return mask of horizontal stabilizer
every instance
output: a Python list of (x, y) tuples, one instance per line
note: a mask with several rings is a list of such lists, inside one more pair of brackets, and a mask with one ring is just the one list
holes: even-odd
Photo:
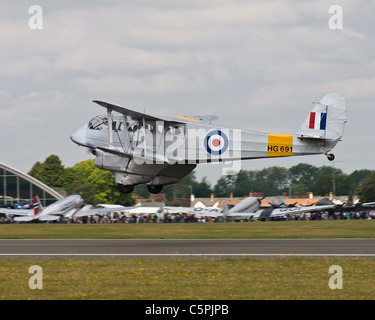
[(53, 221), (57, 220), (62, 216), (56, 215), (44, 215), (38, 218), (40, 219), (38, 220), (43, 221)]
[(23, 222), (27, 222), (31, 221), (35, 219), (34, 216), (19, 216), (21, 217), (16, 217), (15, 216), (14, 221)]
[(23, 216), (27, 216), (33, 213), (33, 209), (16, 209), (0, 208), (0, 213), (6, 214), (9, 215), (13, 215), (18, 216), (16, 215)]
[(323, 136), (325, 135), (319, 135), (321, 136), (315, 135), (307, 135), (301, 134), (296, 136), (301, 139), (308, 139), (315, 140), (313, 139), (324, 140), (329, 140), (331, 139), (327, 139)]

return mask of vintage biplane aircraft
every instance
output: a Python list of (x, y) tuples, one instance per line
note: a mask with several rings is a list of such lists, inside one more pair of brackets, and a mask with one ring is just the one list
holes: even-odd
[(125, 193), (131, 193), (135, 185), (146, 184), (150, 193), (159, 193), (164, 185), (177, 183), (200, 163), (223, 162), (261, 158), (325, 154), (331, 162), (335, 157), (330, 152), (341, 139), (346, 121), (346, 109), (344, 95), (338, 91), (332, 91), (316, 102), (297, 133), (288, 135), (284, 134), (264, 133), (226, 127), (212, 124), (217, 118), (213, 116), (174, 116), (162, 117), (145, 114), (106, 102), (94, 100), (94, 102), (107, 109), (107, 114), (95, 117), (71, 135), (72, 141), (79, 145), (89, 148), (96, 157), (95, 164), (100, 168), (112, 171), (120, 190)]
[(34, 196), (32, 208), (28, 209), (16, 209), (0, 208), (0, 214), (3, 214), (7, 217), (13, 218), (14, 221), (20, 222), (43, 221), (55, 221), (61, 218), (67, 218), (87, 216), (98, 214), (105, 214), (127, 209), (127, 207), (121, 206), (102, 208), (95, 208), (90, 205), (83, 205), (83, 200), (80, 195), (70, 195), (55, 202), (45, 207), (42, 206), (38, 196)]

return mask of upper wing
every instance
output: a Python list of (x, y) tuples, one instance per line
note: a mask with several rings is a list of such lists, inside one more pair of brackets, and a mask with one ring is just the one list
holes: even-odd
[(73, 216), (74, 217), (81, 217), (94, 215), (99, 214), (105, 214), (113, 212), (124, 211), (128, 209), (130, 207), (119, 206), (118, 207), (112, 208), (84, 208), (76, 212)]
[(151, 121), (164, 121), (164, 119), (139, 112), (125, 108), (120, 106), (105, 102), (96, 100), (92, 101), (94, 102), (108, 109), (108, 110), (115, 111), (119, 113), (124, 114), (133, 118), (134, 119), (143, 119)]
[(219, 118), (215, 115), (187, 115), (183, 116), (174, 116), (170, 118), (175, 118), (179, 119), (180, 122), (185, 122), (183, 123), (190, 122), (209, 123), (212, 123), (210, 122), (216, 120)]
[(167, 211), (169, 213), (194, 213), (194, 208), (190, 207), (181, 207), (167, 206), (163, 206), (162, 209)]
[(188, 117), (197, 119), (203, 122), (209, 122), (214, 121), (218, 119), (218, 116), (214, 115), (191, 115), (193, 116), (188, 116)]
[(115, 111), (119, 113), (124, 114), (131, 117), (136, 120), (137, 119), (145, 119), (145, 121), (165, 121), (177, 123), (198, 122), (209, 123), (219, 118), (215, 115), (190, 115), (182, 116), (158, 117), (143, 113), (128, 109), (117, 105), (102, 101), (94, 100), (93, 102), (98, 104), (106, 108), (111, 111)]
[(135, 207), (126, 208), (125, 210), (121, 210), (124, 212), (128, 214), (149, 214), (156, 213), (162, 209), (159, 207), (151, 207), (133, 206)]
[(223, 216), (223, 213), (221, 208), (216, 208), (210, 207), (204, 208), (184, 207), (165, 206), (161, 208), (168, 211), (168, 213), (178, 213), (193, 214), (199, 216), (214, 217), (218, 217)]

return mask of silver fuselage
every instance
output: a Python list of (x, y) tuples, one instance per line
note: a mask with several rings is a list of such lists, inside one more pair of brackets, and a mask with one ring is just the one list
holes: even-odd
[(171, 117), (166, 121), (134, 121), (125, 126), (121, 118), (113, 118), (112, 130), (108, 130), (106, 123), (106, 116), (98, 116), (72, 134), (71, 138), (75, 143), (90, 148), (96, 156), (95, 162), (98, 167), (112, 171), (115, 175), (116, 182), (126, 185), (145, 183), (151, 183), (155, 185), (163, 185), (177, 182), (192, 170), (200, 163), (223, 162), (251, 159), (319, 154), (326, 153), (334, 147), (338, 141), (328, 140), (303, 139), (295, 135), (270, 134), (230, 128), (218, 125), (213, 125), (192, 121), (184, 123), (175, 122), (175, 118)]

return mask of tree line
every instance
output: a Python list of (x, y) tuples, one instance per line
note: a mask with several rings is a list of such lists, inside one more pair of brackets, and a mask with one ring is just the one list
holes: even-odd
[[(308, 192), (322, 196), (328, 196), (331, 191), (337, 196), (358, 194), (361, 201), (375, 201), (375, 171), (366, 169), (356, 170), (350, 174), (346, 174), (340, 169), (329, 166), (318, 167), (302, 163), (289, 168), (274, 166), (258, 170), (241, 170), (237, 173), (232, 175), (226, 175), (219, 177), (215, 185), (210, 184), (206, 177), (198, 181), (193, 171), (176, 184), (164, 186), (163, 191), (167, 200), (172, 202), (177, 198), (189, 198), (193, 194), (197, 197), (208, 198), (212, 193), (217, 197), (228, 197), (232, 194), (236, 197), (244, 197), (252, 193), (261, 193), (265, 196), (272, 196), (285, 194), (290, 195), (304, 195)], [(63, 195), (76, 194), (81, 194), (86, 203), (96, 204), (101, 203), (113, 203), (125, 205), (135, 205), (135, 194), (148, 199), (150, 195), (145, 185), (138, 185), (132, 194), (124, 194), (118, 191), (113, 174), (109, 171), (100, 169), (96, 167), (93, 159), (86, 160), (66, 169), (57, 155), (51, 155), (42, 162), (35, 163), (28, 174), (55, 189)]]
[(135, 198), (130, 194), (122, 194), (114, 184), (114, 179), (113, 175), (110, 171), (102, 170), (96, 167), (93, 159), (83, 161), (71, 167), (65, 168), (57, 155), (51, 155), (43, 162), (36, 162), (28, 174), (53, 188), (62, 195), (65, 196), (72, 194), (80, 194), (86, 203), (92, 204), (105, 203), (122, 204), (120, 205), (129, 206), (135, 204)]

